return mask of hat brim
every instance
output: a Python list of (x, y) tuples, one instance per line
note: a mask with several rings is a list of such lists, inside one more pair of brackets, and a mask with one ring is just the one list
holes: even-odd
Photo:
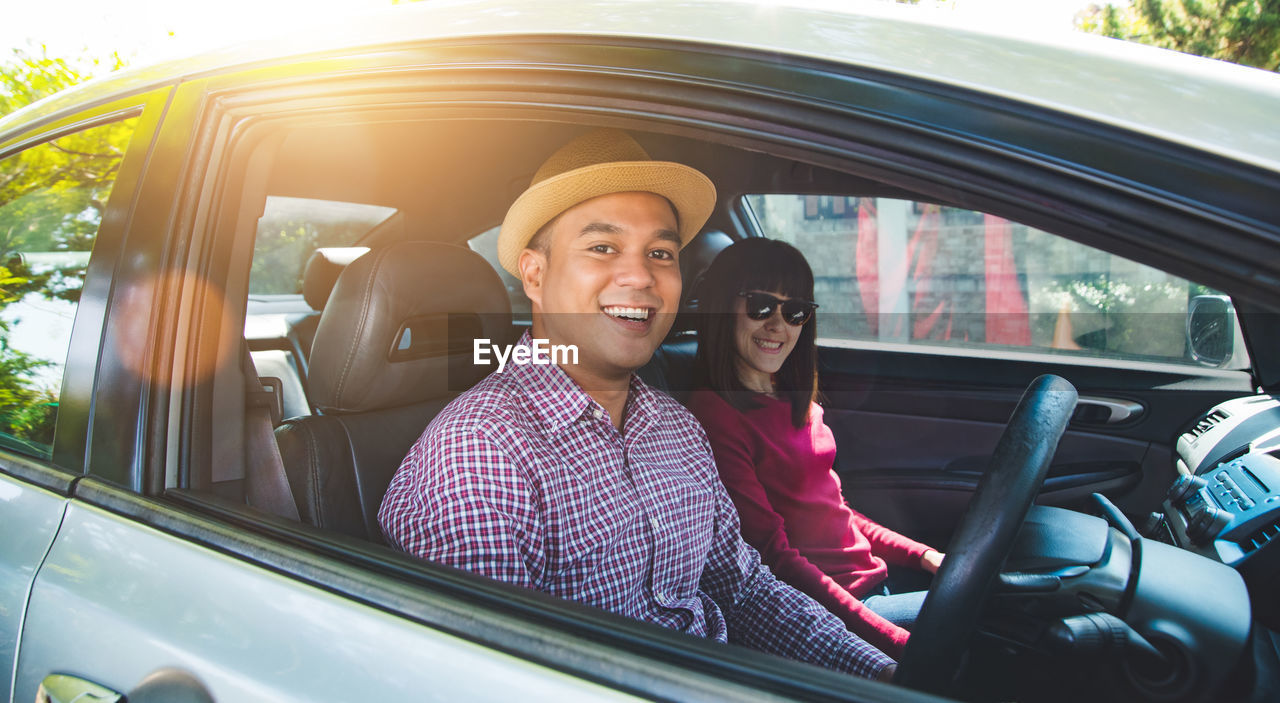
[(716, 190), (709, 178), (697, 170), (679, 163), (647, 160), (594, 164), (556, 175), (534, 184), (519, 197), (507, 212), (498, 237), (497, 252), (500, 265), (511, 274), (519, 277), (517, 263), (521, 252), (540, 228), (565, 211), (592, 198), (620, 192), (649, 192), (665, 197), (674, 205), (678, 216), (681, 246), (686, 245), (703, 227), (715, 206)]

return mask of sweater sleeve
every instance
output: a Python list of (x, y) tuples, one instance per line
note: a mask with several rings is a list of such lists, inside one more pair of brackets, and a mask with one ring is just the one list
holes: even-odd
[(873, 552), (892, 565), (920, 569), (920, 560), (924, 553), (932, 548), (898, 533), (875, 522), (855, 510), (849, 508), (856, 526), (870, 542)]
[(841, 619), (849, 630), (894, 658), (900, 658), (909, 636), (908, 632), (877, 614), (805, 558), (787, 539), (783, 518), (773, 509), (763, 486), (757, 478), (752, 457), (750, 429), (738, 412), (713, 393), (707, 392), (712, 398), (697, 398), (691, 405), (707, 433), (721, 479), (740, 516), (742, 536), (747, 543), (757, 548), (764, 562), (776, 576), (812, 598)]

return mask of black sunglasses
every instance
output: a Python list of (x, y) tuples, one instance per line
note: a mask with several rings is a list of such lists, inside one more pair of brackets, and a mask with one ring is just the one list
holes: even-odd
[(749, 319), (757, 321), (765, 320), (772, 316), (774, 310), (780, 306), (783, 320), (791, 326), (801, 326), (807, 323), (818, 306), (815, 302), (797, 299), (784, 300), (767, 293), (742, 291), (737, 294), (746, 299), (746, 314)]

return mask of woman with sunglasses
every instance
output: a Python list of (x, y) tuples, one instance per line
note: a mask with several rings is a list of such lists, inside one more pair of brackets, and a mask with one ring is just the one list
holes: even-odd
[(699, 345), (694, 367), (700, 388), (691, 395), (690, 408), (705, 427), (722, 479), (740, 514), (742, 534), (776, 575), (814, 598), (843, 619), (848, 629), (892, 656), (900, 657), (924, 596), (923, 591), (890, 595), (884, 587), (888, 565), (917, 567), (935, 573), (943, 554), (886, 528), (847, 507), (833, 465), (836, 449), (833, 433), (823, 422), (823, 409), (814, 402), (817, 394), (817, 364), (813, 273), (800, 251), (782, 241), (754, 238), (735, 243), (719, 254), (697, 287)]

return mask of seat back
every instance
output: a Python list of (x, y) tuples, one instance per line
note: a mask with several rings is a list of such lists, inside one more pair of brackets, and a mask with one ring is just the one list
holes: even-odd
[(508, 295), (495, 271), (480, 255), (459, 246), (427, 242), (403, 242), (377, 249), (351, 262), (341, 273), (319, 320), (310, 357), (309, 394), (321, 414), (287, 420), (275, 433), (302, 521), (373, 541), (383, 541), (375, 516), (384, 493), (405, 454), (427, 425), (450, 400), (480, 379), (488, 369), (472, 364), (473, 339), (483, 337), (504, 344), (513, 333)]
[(693, 368), (698, 343), (695, 337), (690, 336), (664, 342), (655, 352), (652, 359), (636, 372), (646, 384), (663, 391), (682, 403), (686, 400), (694, 385)]
[(708, 230), (698, 235), (681, 251), (679, 259), (683, 285), (681, 301), (676, 320), (666, 338), (649, 362), (636, 373), (649, 385), (664, 391), (683, 403), (693, 388), (693, 366), (697, 348), (696, 327), (698, 284), (716, 256), (734, 242), (726, 233), (716, 230)]
[(670, 342), (694, 336), (697, 323), (698, 288), (703, 276), (718, 254), (733, 243), (733, 239), (720, 230), (708, 230), (701, 233), (680, 251), (679, 262), (682, 279), (682, 294), (676, 320), (668, 334), (666, 341)]
[(322, 247), (313, 252), (304, 269), (302, 288), (304, 299), (314, 312), (300, 316), (288, 322), (287, 337), (305, 389), (310, 356), (320, 317), (342, 271), (353, 261), (370, 250), (366, 247)]

